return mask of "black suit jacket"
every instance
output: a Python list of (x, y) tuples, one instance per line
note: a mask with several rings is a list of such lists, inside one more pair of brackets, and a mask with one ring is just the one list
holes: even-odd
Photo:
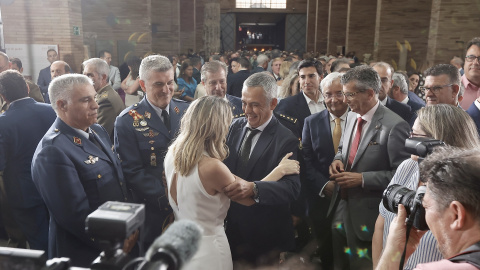
[(417, 115), (414, 111), (413, 112), (411, 107), (405, 104), (399, 102), (387, 96), (387, 102), (385, 106), (386, 107), (398, 115), (408, 123), (409, 123), (410, 127), (412, 127), (417, 117)]
[(480, 112), (476, 105), (475, 106), (475, 101), (466, 111), (472, 118), (477, 127), (477, 131), (479, 132), (480, 135)]
[(242, 94), (242, 90), (244, 81), (250, 76), (250, 72), (247, 70), (241, 70), (236, 73), (233, 73), (228, 76), (227, 83), (227, 94), (241, 98)]
[(265, 254), (274, 249), (285, 251), (294, 248), (294, 233), (289, 204), (296, 199), (300, 191), (299, 175), (289, 175), (276, 182), (263, 182), (259, 181), (271, 172), (288, 152), (294, 152), (292, 159), (297, 159), (298, 139), (293, 136), (289, 130), (279, 123), (274, 116), (260, 136), (253, 150), (246, 170), (237, 169), (238, 155), (246, 130), (247, 119), (243, 118), (236, 119), (231, 125), (227, 139), (230, 154), (225, 163), (231, 172), (248, 181), (255, 181), (258, 188), (259, 198), (259, 203), (249, 207), (232, 202), (228, 213), (226, 231), (234, 260), (243, 259), (241, 249), (244, 249), (258, 257)]
[(275, 109), (275, 112), (281, 115), (285, 115), (297, 119), (298, 125), (297, 124), (298, 130), (292, 131), (293, 132), (301, 137), (303, 129), (305, 117), (306, 118), (311, 115), (308, 105), (302, 91), (297, 94), (298, 95), (291, 96), (281, 100)]
[(198, 85), (201, 81), (201, 73), (198, 69), (197, 70), (194, 66), (193, 71), (192, 77), (196, 80), (196, 81)]

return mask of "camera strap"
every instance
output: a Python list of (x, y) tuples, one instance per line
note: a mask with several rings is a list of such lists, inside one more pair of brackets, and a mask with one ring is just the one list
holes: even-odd
[(480, 269), (480, 242), (477, 242), (459, 254), (456, 255), (448, 259), (449, 260), (456, 263), (465, 262), (470, 264)]

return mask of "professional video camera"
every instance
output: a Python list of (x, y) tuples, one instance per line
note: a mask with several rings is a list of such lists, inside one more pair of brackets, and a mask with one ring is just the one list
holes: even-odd
[[(415, 191), (399, 185), (391, 185), (384, 191), (382, 201), (385, 208), (389, 211), (394, 213), (398, 213), (398, 205), (400, 204), (404, 205), (407, 212), (407, 224), (412, 225), (420, 230), (427, 230), (429, 229), (425, 219), (425, 209), (423, 208), (422, 201), (425, 194), (426, 188), (425, 186), (421, 186)], [(424, 137), (414, 137), (406, 140), (405, 145), (407, 152), (419, 156), (419, 163), (429, 154), (432, 153), (435, 147), (446, 145), (442, 141)]]
[[(121, 248), (121, 243), (134, 232), (142, 226), (145, 218), (144, 204), (112, 202), (106, 202), (86, 218), (86, 230), (89, 235), (99, 240), (102, 251), (98, 258), (94, 260), (90, 269), (114, 270), (127, 269), (132, 266), (142, 264), (137, 269), (160, 269), (177, 270), (196, 253), (202, 233), (200, 228), (196, 223), (186, 220), (175, 222), (158, 238), (154, 242), (147, 252), (146, 258), (136, 258), (132, 260)], [(55, 258), (47, 261), (44, 251), (0, 247), (0, 269), (18, 270), (79, 270), (84, 268), (71, 267), (70, 258)]]

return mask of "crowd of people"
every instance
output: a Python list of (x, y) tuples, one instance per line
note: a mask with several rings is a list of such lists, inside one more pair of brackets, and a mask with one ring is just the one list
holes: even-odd
[[(467, 45), (465, 58), (454, 57), (451, 62), (432, 66), (423, 72), (396, 70), (385, 61), (362, 63), (351, 52), (347, 56), (278, 51), (258, 52), (239, 51), (203, 57), (192, 53), (166, 56), (152, 54), (142, 58), (132, 57), (119, 68), (111, 65), (112, 52), (101, 51), (98, 57), (84, 60), (81, 74), (73, 74), (69, 65), (52, 49), (46, 53), (51, 65), (41, 70), (36, 84), (24, 78), (21, 60), (0, 52), (0, 164), (0, 199), (2, 223), (9, 246), (44, 250), (49, 258), (68, 257), (74, 266), (88, 267), (101, 251), (99, 239), (91, 238), (85, 230), (85, 218), (106, 201), (132, 202), (146, 205), (144, 226), (125, 241), (123, 251), (140, 257), (173, 221), (187, 219), (197, 222), (203, 230), (199, 250), (183, 269), (247, 269), (267, 267), (294, 269), (398, 269), (405, 245), (405, 269), (480, 269), (479, 166), (480, 152), (480, 38), (474, 38)], [(407, 243), (406, 209), (399, 204), (397, 213), (390, 212), (382, 203), (382, 194), (387, 187), (397, 184), (412, 190), (427, 185), (423, 204), (429, 232), (411, 231)], [(418, 156), (407, 153), (405, 142), (409, 137), (442, 140), (446, 146), (438, 147), (419, 164)]]

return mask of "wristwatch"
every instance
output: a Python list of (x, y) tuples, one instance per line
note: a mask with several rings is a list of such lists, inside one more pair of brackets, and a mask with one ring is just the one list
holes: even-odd
[(258, 188), (255, 182), (254, 181), (253, 187), (253, 191), (254, 195), (253, 198), (256, 203), (259, 203), (259, 199)]

